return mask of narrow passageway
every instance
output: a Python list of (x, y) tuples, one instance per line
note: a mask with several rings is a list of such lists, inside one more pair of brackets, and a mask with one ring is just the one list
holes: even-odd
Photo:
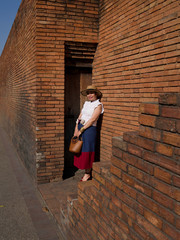
[(59, 230), (49, 214), (43, 211), (43, 202), (36, 188), (30, 178), (26, 170), (20, 160), (4, 129), (0, 125), (0, 165), (1, 163), (0, 172), (0, 236), (0, 240), (28, 240), (26, 239), (35, 240), (64, 240)]

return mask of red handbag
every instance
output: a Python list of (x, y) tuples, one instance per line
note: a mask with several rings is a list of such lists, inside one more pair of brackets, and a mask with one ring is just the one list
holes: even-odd
[(69, 148), (69, 151), (75, 154), (79, 154), (81, 152), (83, 141), (79, 138), (81, 137), (72, 137)]

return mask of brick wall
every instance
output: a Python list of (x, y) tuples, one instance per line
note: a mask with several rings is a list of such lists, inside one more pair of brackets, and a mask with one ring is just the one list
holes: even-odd
[(95, 56), (93, 78), (95, 83), (102, 91), (104, 96), (102, 100), (105, 106), (105, 112), (103, 120), (102, 136), (101, 157), (102, 161), (106, 161), (110, 158), (112, 145), (111, 140), (113, 136), (121, 135), (126, 131), (138, 129), (138, 111), (139, 103), (144, 102), (152, 102), (156, 101), (160, 93), (173, 92), (180, 92), (180, 84), (179, 77), (180, 73), (179, 56), (179, 44), (180, 40), (179, 36), (180, 20), (179, 14), (180, 10), (179, 1), (173, 0), (150, 0), (146, 1), (128, 0), (123, 1), (117, 0), (115, 1), (101, 0), (100, 5), (99, 40), (98, 49)]
[(37, 54), (36, 52), (37, 60), (37, 145), (38, 165), (37, 174), (39, 183), (46, 182), (57, 179), (61, 179), (64, 167), (64, 93), (65, 71), (65, 42), (80, 42), (95, 43), (99, 40), (97, 39), (98, 29), (98, 1), (94, 0), (82, 1), (83, 0), (73, 1), (68, 0), (66, 1), (42, 1), (38, 0), (36, 7), (36, 31), (37, 35), (36, 40)]
[(35, 179), (36, 175), (35, 154), (36, 149), (35, 144), (36, 135), (35, 131), (36, 121), (35, 107), (36, 95), (36, 79), (35, 50), (36, 52), (35, 41), (35, 1), (29, 1), (25, 0), (22, 3), (17, 14), (2, 54), (0, 60), (0, 119), (12, 140), (18, 152), (20, 157), (24, 162), (30, 173)]
[(38, 183), (47, 182), (57, 179), (61, 179), (64, 165), (64, 92), (65, 46), (65, 42), (97, 43), (98, 39), (98, 8), (99, 4), (97, 0), (76, 1), (66, 0), (54, 1), (30, 0), (32, 1), (23, 0), (8, 38), (7, 42), (0, 60), (1, 74), (0, 72), (1, 86), (0, 99), (2, 103), (0, 107), (1, 115), (1, 119), (10, 135), (22, 159), (32, 175), (36, 178)]
[(139, 120), (140, 126), (138, 131), (124, 133), (123, 137), (113, 137), (111, 162), (107, 163), (94, 163), (93, 181), (80, 182), (78, 186), (78, 200), (69, 203), (69, 226), (67, 223), (67, 239), (78, 239), (91, 239), (142, 240), (146, 239), (153, 240), (178, 240), (180, 236), (180, 207), (179, 203), (180, 199), (180, 161), (180, 130), (179, 126), (180, 122), (180, 95), (176, 94), (168, 94), (159, 96), (159, 104), (145, 103), (140, 105), (140, 113)]

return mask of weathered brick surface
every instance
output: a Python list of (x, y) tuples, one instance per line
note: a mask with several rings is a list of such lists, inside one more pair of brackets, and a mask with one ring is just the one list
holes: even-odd
[[(130, 240), (134, 239), (139, 240), (149, 239), (154, 240), (178, 240), (180, 236), (179, 220), (180, 212), (179, 202), (180, 200), (180, 162), (173, 156), (179, 153), (180, 148), (176, 146), (179, 135), (177, 131), (173, 132), (173, 143), (171, 139), (168, 143), (164, 143), (163, 137), (159, 138), (151, 137), (150, 145), (154, 147), (148, 148), (149, 135), (143, 137), (144, 145), (138, 133), (142, 134), (142, 130), (138, 132), (132, 132), (124, 133), (123, 137), (115, 137), (112, 141), (112, 152), (111, 163), (107, 164), (103, 163), (95, 163), (93, 171), (93, 180), (88, 182), (81, 182), (79, 185), (79, 197), (77, 202), (79, 214), (77, 217), (76, 213), (77, 209), (73, 206), (70, 216), (70, 227), (72, 235), (75, 228), (81, 239), (81, 235), (88, 227), (88, 232), (87, 239), (99, 240), (112, 239)], [(175, 108), (178, 112), (179, 107), (177, 103), (167, 101), (166, 104), (163, 100), (163, 106), (168, 107), (170, 111)], [(156, 127), (151, 127), (163, 136), (164, 130), (156, 129)], [(147, 116), (154, 116), (154, 109), (150, 114), (146, 112)], [(154, 108), (150, 102), (150, 106), (146, 103), (147, 109), (151, 106), (153, 110)], [(77, 222), (83, 222), (80, 228), (77, 224)], [(162, 105), (160, 103), (157, 108), (161, 109)], [(140, 115), (145, 113), (140, 109)], [(171, 130), (165, 132), (172, 134)], [(140, 125), (140, 129), (145, 126)], [(147, 124), (149, 129), (149, 122)]]

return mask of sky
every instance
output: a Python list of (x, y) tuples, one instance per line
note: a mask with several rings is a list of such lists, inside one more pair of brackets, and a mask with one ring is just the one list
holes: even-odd
[(15, 18), (19, 7), (22, 0), (1, 0), (0, 11), (0, 55), (1, 55), (10, 31)]

